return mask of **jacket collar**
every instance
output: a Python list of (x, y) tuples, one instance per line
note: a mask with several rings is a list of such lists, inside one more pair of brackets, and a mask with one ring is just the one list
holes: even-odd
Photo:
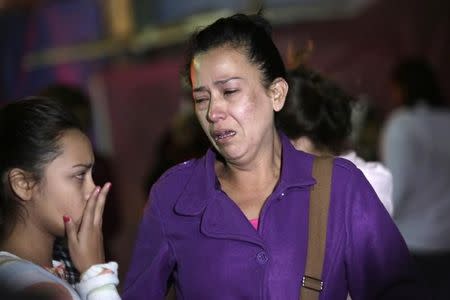
[[(193, 172), (190, 177), (184, 191), (181, 194), (175, 206), (175, 212), (181, 215), (192, 216), (201, 214), (206, 207), (208, 201), (213, 200), (218, 190), (217, 179), (214, 168), (217, 155), (212, 149), (209, 149), (204, 157), (196, 161)], [(302, 188), (314, 185), (316, 181), (311, 175), (313, 156), (309, 154), (296, 150), (284, 133), (279, 132), (280, 139), (282, 144), (282, 160), (280, 178), (277, 189), (282, 190), (294, 187)]]
[(175, 205), (175, 212), (181, 215), (192, 216), (199, 215), (205, 209), (208, 199), (210, 199), (214, 196), (216, 183), (216, 177), (214, 167), (216, 156), (215, 152), (210, 147), (205, 156), (197, 160), (192, 173), (185, 187), (185, 190), (182, 192)]
[(283, 189), (294, 187), (302, 188), (314, 185), (316, 182), (312, 175), (312, 164), (314, 159), (313, 155), (300, 151), (296, 150), (288, 138), (283, 132), (279, 131), (279, 134), (282, 145), (282, 160), (279, 184), (280, 188)]

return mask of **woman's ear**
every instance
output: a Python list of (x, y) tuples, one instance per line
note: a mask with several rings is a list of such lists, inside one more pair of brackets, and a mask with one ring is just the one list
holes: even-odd
[(284, 78), (278, 77), (272, 83), (270, 87), (271, 97), (272, 95), (273, 107), (274, 111), (278, 112), (279, 111), (283, 108), (286, 98), (288, 90), (288, 84)]
[(21, 199), (19, 200), (27, 201), (32, 198), (33, 190), (35, 183), (30, 173), (18, 168), (14, 168), (9, 172), (8, 177), (11, 188), (15, 195), (16, 195)]

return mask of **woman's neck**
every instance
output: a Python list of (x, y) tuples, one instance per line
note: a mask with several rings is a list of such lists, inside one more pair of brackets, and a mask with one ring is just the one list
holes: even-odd
[(281, 166), (282, 147), (280, 137), (275, 133), (273, 141), (270, 147), (265, 147), (265, 151), (260, 152), (259, 155), (250, 161), (244, 164), (240, 164), (227, 162), (216, 162), (216, 173), (222, 185), (224, 180), (230, 185), (240, 188), (240, 186), (247, 187), (252, 187), (256, 188), (262, 186), (275, 185), (278, 180), (280, 174)]
[(48, 267), (52, 267), (52, 254), (55, 237), (38, 229), (38, 227), (25, 223), (19, 221), (10, 234), (0, 245), (2, 251), (6, 251), (21, 258), (32, 262), (38, 265)]

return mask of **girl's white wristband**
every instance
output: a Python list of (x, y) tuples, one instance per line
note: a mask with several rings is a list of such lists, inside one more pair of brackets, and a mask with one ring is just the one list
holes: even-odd
[[(110, 263), (93, 265), (80, 276), (80, 282), (75, 285), (75, 288), (79, 295), (82, 300), (95, 300), (97, 299), (112, 300), (121, 299), (117, 291), (116, 286), (119, 282), (118, 277), (118, 266), (116, 262), (108, 262)], [(111, 272), (104, 273), (106, 269)]]

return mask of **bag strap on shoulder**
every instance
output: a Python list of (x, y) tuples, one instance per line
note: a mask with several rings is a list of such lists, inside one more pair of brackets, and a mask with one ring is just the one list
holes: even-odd
[(333, 157), (326, 157), (315, 157), (313, 164), (313, 169), (312, 174), (317, 183), (312, 187), (310, 197), (308, 235), (308, 241), (307, 256), (305, 270), (305, 275), (303, 276), (300, 291), (300, 300), (317, 300), (324, 287), (324, 283), (322, 280), (322, 273), (325, 254), (326, 239), (327, 233), (328, 213), (330, 201), (331, 182), (333, 163)]

